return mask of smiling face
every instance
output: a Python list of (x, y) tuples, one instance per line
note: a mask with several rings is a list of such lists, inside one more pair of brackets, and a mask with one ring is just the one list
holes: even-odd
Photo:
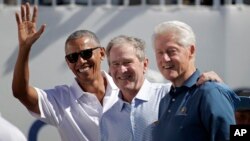
[(120, 88), (123, 93), (128, 91), (132, 92), (137, 93), (141, 87), (144, 81), (144, 74), (146, 71), (148, 64), (148, 63), (147, 59), (143, 59), (141, 62), (136, 55), (136, 53), (135, 49), (131, 44), (125, 43), (126, 44), (121, 44), (113, 46), (110, 51), (108, 59), (109, 63), (109, 70), (112, 77), (116, 85)]
[[(86, 60), (79, 56), (78, 55), (78, 59), (75, 63), (71, 63), (66, 59), (68, 66), (72, 71), (75, 75), (77, 79), (81, 82), (88, 83), (95, 80), (100, 74), (101, 70), (101, 61), (104, 59), (105, 55), (105, 51), (103, 48), (99, 48), (94, 50), (93, 49), (92, 56), (88, 59)], [(74, 53), (79, 53), (80, 51), (93, 48), (98, 47), (98, 44), (96, 43), (89, 37), (88, 37), (83, 36), (78, 38), (69, 40), (66, 45), (65, 51), (66, 55)]]
[(181, 86), (184, 82), (185, 80), (189, 78), (196, 69), (194, 63), (195, 48), (194, 45), (190, 45), (185, 47), (181, 45), (177, 42), (176, 38), (174, 38), (173, 34), (160, 34), (156, 36), (155, 35), (154, 42), (157, 65), (160, 71), (165, 78), (169, 80), (176, 86)]

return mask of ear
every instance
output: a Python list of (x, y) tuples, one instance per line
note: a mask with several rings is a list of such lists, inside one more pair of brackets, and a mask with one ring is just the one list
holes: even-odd
[(145, 58), (143, 62), (144, 69), (143, 70), (144, 75), (145, 74), (148, 68), (149, 62), (148, 58)]
[(100, 48), (101, 60), (105, 60), (104, 59), (106, 55), (105, 48), (103, 47)]
[(190, 57), (194, 58), (196, 52), (196, 48), (195, 45), (191, 45), (189, 51), (190, 49)]

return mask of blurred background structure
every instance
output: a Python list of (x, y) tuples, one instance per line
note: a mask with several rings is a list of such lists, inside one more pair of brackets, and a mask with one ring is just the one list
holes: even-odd
[(26, 2), (29, 2), (33, 4), (46, 5), (54, 5), (52, 4), (59, 5), (75, 4), (80, 5), (103, 5), (107, 4), (116, 5), (160, 5), (158, 4), (167, 5), (174, 5), (178, 4), (183, 5), (208, 5), (210, 6), (215, 4), (224, 5), (230, 4), (228, 5), (235, 4), (250, 4), (250, 0), (2, 0), (4, 4), (9, 5), (14, 5)]
[(245, 124), (250, 125), (250, 88), (239, 88), (235, 90), (236, 94), (240, 97), (241, 101), (238, 103), (235, 114), (236, 119), (236, 123), (239, 124)]
[[(64, 57), (64, 42), (69, 34), (78, 29), (87, 29), (95, 32), (100, 39), (103, 46), (105, 47), (110, 39), (117, 35), (124, 34), (139, 37), (145, 40), (147, 45), (147, 55), (150, 60), (150, 69), (147, 74), (148, 79), (155, 82), (166, 82), (159, 73), (155, 61), (152, 45), (151, 37), (154, 26), (161, 22), (168, 20), (178, 20), (183, 21), (192, 26), (197, 36), (197, 48), (198, 52), (197, 61), (197, 66), (203, 71), (212, 70), (219, 74), (226, 84), (227, 84), (233, 89), (250, 87), (250, 67), (249, 63), (250, 59), (250, 41), (249, 37), (250, 29), (250, 0), (147, 0), (29, 0), (0, 0), (0, 66), (0, 110), (3, 117), (7, 119), (22, 130), (28, 138), (30, 129), (37, 130), (36, 134), (38, 141), (51, 140), (58, 140), (58, 135), (56, 130), (50, 126), (41, 126), (43, 123), (36, 124), (35, 120), (28, 112), (22, 104), (12, 96), (11, 84), (14, 64), (16, 60), (18, 48), (17, 29), (14, 13), (20, 10), (19, 5), (28, 1), (39, 6), (39, 13), (38, 26), (44, 23), (47, 23), (46, 31), (33, 47), (30, 57), (30, 82), (35, 86), (42, 88), (50, 88), (55, 85), (66, 84), (71, 84), (74, 75), (68, 70)], [(103, 69), (108, 70), (106, 59), (103, 65)]]

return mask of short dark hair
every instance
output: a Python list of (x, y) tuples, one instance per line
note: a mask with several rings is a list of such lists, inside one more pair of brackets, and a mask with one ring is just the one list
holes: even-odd
[(88, 30), (78, 30), (69, 35), (66, 41), (65, 42), (65, 50), (67, 46), (67, 43), (71, 40), (77, 39), (83, 37), (90, 37), (88, 38), (92, 39), (93, 43), (94, 43), (98, 44), (95, 46), (100, 46), (100, 42), (98, 38), (95, 34), (95, 33), (92, 32)]

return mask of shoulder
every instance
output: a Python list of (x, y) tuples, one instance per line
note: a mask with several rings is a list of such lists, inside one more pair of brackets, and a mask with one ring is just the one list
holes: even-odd
[(39, 96), (40, 97), (38, 98), (47, 103), (55, 103), (60, 104), (58, 103), (63, 103), (67, 105), (67, 102), (69, 105), (70, 101), (76, 96), (74, 94), (76, 90), (74, 86), (62, 85), (58, 85), (53, 88), (47, 89), (42, 89), (36, 88), (36, 90)]
[(156, 89), (161, 89), (161, 90), (165, 89), (165, 90), (169, 91), (171, 86), (171, 83), (155, 83), (149, 82), (151, 86), (152, 87)]
[(203, 84), (199, 86), (198, 87), (199, 91), (204, 92), (211, 92), (226, 93), (234, 93), (234, 92), (230, 87), (223, 83), (213, 82), (214, 81), (209, 81), (207, 82), (206, 82)]
[(56, 85), (58, 86), (54, 86), (54, 88), (45, 89), (41, 89), (37, 88), (35, 89), (43, 94), (49, 95), (51, 96), (55, 95), (58, 96), (62, 95), (62, 96), (74, 89), (74, 87), (66, 85)]
[(205, 82), (205, 83), (197, 87), (197, 92), (200, 94), (205, 96), (206, 98), (207, 96), (207, 94), (213, 94), (212, 96), (223, 94), (226, 94), (229, 90), (230, 92), (230, 89), (222, 87), (219, 83), (215, 82), (212, 82), (208, 81), (210, 82)]
[(169, 92), (171, 85), (171, 83), (151, 83), (150, 81), (148, 86), (147, 84), (148, 89), (149, 87), (150, 89), (155, 91), (155, 93), (164, 93), (164, 94)]
[(211, 101), (211, 100), (215, 102), (216, 101), (220, 102), (225, 101), (229, 102), (233, 105), (235, 105), (238, 101), (239, 99), (235, 92), (228, 86), (227, 85), (223, 83), (213, 82), (206, 82), (200, 86), (198, 86), (198, 91), (201, 95), (203, 99), (206, 99), (206, 101)]
[(150, 98), (151, 96), (150, 100), (151, 99), (150, 101), (154, 101), (158, 102), (160, 100), (168, 93), (170, 89), (171, 83), (150, 83), (150, 85), (146, 85), (148, 86), (144, 89), (145, 94), (146, 92), (148, 96), (151, 95)]

